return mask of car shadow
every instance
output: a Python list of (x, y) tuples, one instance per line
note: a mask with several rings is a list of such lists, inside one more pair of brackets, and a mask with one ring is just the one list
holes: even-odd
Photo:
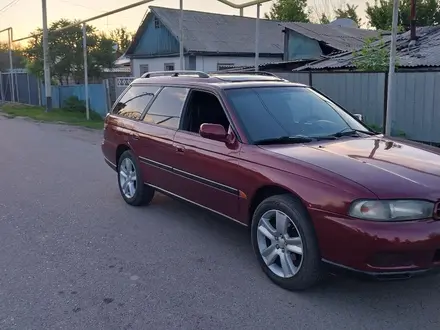
[[(312, 289), (302, 293), (308, 296), (331, 297), (335, 295), (355, 295), (362, 293), (364, 298), (368, 297), (372, 298), (385, 292), (394, 292), (394, 296), (400, 292), (403, 297), (407, 295), (409, 291), (417, 291), (418, 295), (432, 294), (433, 290), (437, 289), (440, 295), (440, 288), (439, 283), (440, 275), (418, 277), (406, 280), (385, 281), (381, 281), (361, 279), (349, 276), (328, 274), (322, 284)], [(161, 194), (157, 194), (150, 207), (172, 209), (179, 213), (184, 213), (189, 216), (184, 217), (189, 224), (196, 226), (199, 231), (206, 231), (206, 235), (212, 236), (214, 235), (223, 242), (215, 242), (220, 245), (233, 243), (236, 247), (240, 247), (242, 251), (246, 263), (253, 260), (254, 256), (250, 243), (250, 239), (249, 228), (188, 203), (175, 200)], [(254, 267), (258, 270), (258, 264), (254, 261)]]

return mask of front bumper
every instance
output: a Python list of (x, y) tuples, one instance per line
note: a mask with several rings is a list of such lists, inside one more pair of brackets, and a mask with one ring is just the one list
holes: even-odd
[(310, 210), (321, 251), (322, 258), (330, 267), (368, 277), (390, 279), (406, 278), (437, 271), (440, 267), (440, 221), (431, 219), (407, 222), (377, 222), (360, 220), (344, 217), (319, 210)]

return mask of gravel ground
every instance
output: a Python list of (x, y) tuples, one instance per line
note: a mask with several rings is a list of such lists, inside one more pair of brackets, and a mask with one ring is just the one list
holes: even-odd
[(25, 120), (0, 117), (0, 329), (106, 329), (158, 329), (217, 329), (296, 329), (329, 330), (354, 329), (440, 329), (440, 276), (400, 282), (374, 283), (334, 277), (314, 290), (304, 293), (291, 293), (276, 287), (261, 272), (251, 250), (246, 229), (195, 208), (158, 195), (150, 207), (133, 208), (124, 203), (118, 192), (115, 173), (104, 163), (100, 149), (101, 132), (52, 124), (41, 124)]

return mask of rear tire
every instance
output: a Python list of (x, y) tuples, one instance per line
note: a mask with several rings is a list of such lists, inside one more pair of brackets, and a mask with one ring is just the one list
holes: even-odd
[(134, 206), (148, 205), (154, 197), (155, 191), (154, 189), (144, 184), (142, 178), (141, 171), (136, 158), (130, 150), (128, 150), (123, 153), (119, 159), (117, 171), (118, 175), (118, 185), (121, 195), (127, 204)]
[(292, 291), (298, 291), (305, 290), (319, 283), (324, 275), (318, 243), (312, 223), (306, 210), (302, 203), (289, 194), (272, 196), (266, 199), (258, 206), (254, 213), (251, 228), (251, 236), (253, 248), (259, 263), (265, 273), (274, 283), (283, 288)]

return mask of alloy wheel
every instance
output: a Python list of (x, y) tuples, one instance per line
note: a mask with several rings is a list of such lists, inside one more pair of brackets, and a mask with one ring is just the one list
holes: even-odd
[(268, 268), (276, 275), (282, 278), (290, 278), (296, 275), (302, 266), (303, 256), (303, 243), (301, 235), (297, 227), (291, 218), (284, 213), (278, 210), (269, 210), (263, 214), (258, 223), (257, 240), (258, 247), (261, 257)]
[(121, 190), (125, 197), (129, 199), (133, 198), (136, 192), (137, 184), (137, 178), (135, 166), (130, 158), (125, 158), (121, 163), (119, 171), (119, 182)]

